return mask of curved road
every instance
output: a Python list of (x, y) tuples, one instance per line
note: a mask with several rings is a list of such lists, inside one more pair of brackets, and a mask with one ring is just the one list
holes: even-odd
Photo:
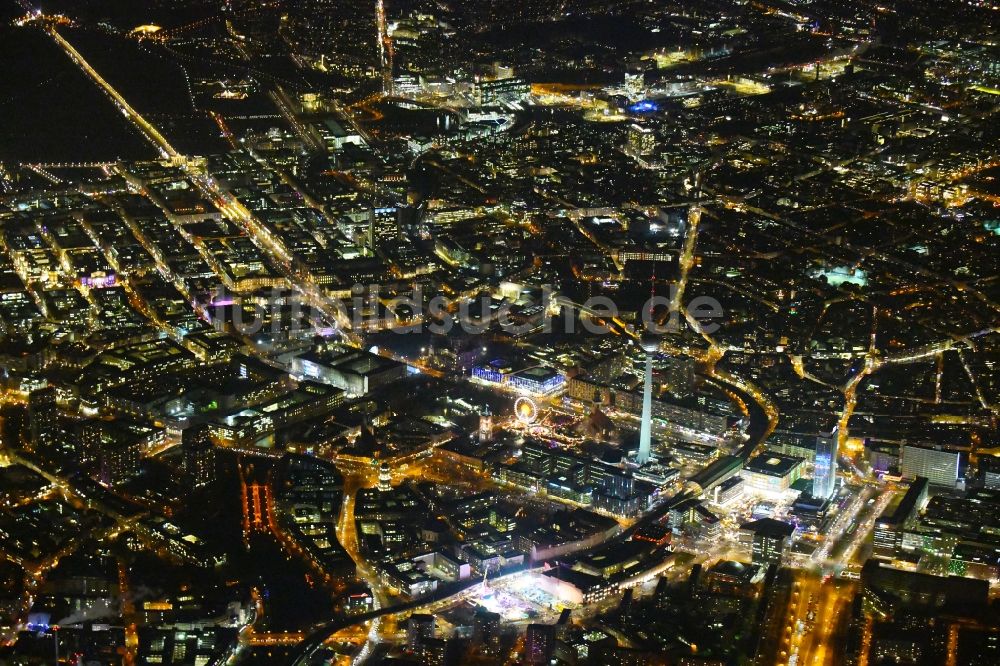
[[(299, 643), (288, 662), (290, 666), (303, 666), (309, 663), (309, 659), (326, 641), (334, 633), (380, 617), (417, 609), (449, 598), (460, 594), (477, 585), (482, 584), (482, 580), (477, 577), (444, 585), (429, 595), (407, 602), (374, 610), (357, 616), (347, 617), (340, 617), (315, 625), (311, 633)], [(533, 569), (525, 567), (520, 567), (511, 571), (506, 571), (487, 579), (498, 580)]]
[[(306, 666), (311, 656), (319, 649), (332, 634), (364, 622), (388, 615), (412, 610), (456, 596), (481, 583), (480, 579), (476, 578), (445, 585), (430, 595), (408, 602), (372, 611), (355, 617), (334, 619), (314, 626), (313, 630), (296, 648), (289, 660), (289, 666)], [(574, 558), (600, 548), (625, 540), (642, 527), (660, 519), (671, 509), (678, 504), (694, 496), (691, 490), (683, 490), (644, 515), (631, 526), (610, 539), (587, 549), (572, 553)], [(515, 570), (505, 571), (488, 579), (495, 580), (538, 569), (540, 567), (519, 567)]]

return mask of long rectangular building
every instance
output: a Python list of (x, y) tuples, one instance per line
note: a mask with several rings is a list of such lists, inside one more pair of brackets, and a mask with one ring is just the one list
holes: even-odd
[(897, 554), (901, 546), (904, 527), (916, 514), (926, 501), (929, 482), (925, 477), (916, 477), (908, 489), (898, 502), (890, 504), (876, 521), (873, 532), (874, 555), (884, 557), (892, 557)]

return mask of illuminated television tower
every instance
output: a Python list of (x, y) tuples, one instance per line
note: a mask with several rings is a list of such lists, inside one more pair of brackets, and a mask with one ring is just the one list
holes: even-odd
[(659, 341), (655, 337), (646, 335), (642, 339), (640, 344), (646, 355), (643, 390), (643, 397), (640, 432), (639, 448), (636, 457), (636, 463), (642, 465), (648, 462), (650, 458), (652, 431), (652, 377), (653, 357), (659, 348)]

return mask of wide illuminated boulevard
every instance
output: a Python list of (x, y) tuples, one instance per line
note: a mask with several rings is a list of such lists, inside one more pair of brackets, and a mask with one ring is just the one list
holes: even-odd
[(291, 666), (403, 664), (441, 666), (997, 666), (1000, 654), (1000, 7), (974, 0), (487, 0), (37, 0), (0, 0), (0, 398), (0, 663), (21, 666)]

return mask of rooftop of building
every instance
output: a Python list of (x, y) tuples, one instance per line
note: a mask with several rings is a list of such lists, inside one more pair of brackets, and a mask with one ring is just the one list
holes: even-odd
[(782, 477), (786, 476), (803, 464), (804, 459), (799, 457), (771, 452), (768, 452), (750, 459), (745, 466), (745, 470), (749, 472), (778, 477)]

